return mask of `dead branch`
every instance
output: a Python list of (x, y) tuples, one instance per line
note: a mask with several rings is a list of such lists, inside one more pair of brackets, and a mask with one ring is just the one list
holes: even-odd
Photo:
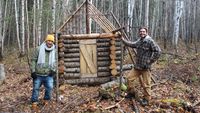
[(126, 98), (122, 98), (120, 101), (113, 105), (109, 106), (103, 109), (107, 110), (115, 107), (116, 107), (120, 106), (118, 105)]

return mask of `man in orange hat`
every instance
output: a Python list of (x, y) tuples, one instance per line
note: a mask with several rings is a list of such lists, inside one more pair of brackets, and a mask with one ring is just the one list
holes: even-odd
[(53, 88), (53, 77), (55, 76), (56, 72), (56, 51), (54, 43), (54, 35), (48, 34), (44, 42), (38, 47), (36, 49), (31, 59), (31, 76), (33, 80), (33, 87), (31, 100), (32, 102), (32, 109), (34, 110), (38, 109), (38, 102), (39, 92), (41, 85), (44, 85), (45, 88), (44, 101), (46, 105), (51, 99), (51, 95)]

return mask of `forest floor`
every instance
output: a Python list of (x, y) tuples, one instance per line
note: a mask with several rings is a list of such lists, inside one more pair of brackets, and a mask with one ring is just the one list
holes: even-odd
[[(155, 82), (152, 86), (152, 101), (149, 106), (141, 106), (139, 102), (132, 99), (126, 99), (122, 96), (118, 96), (118, 98), (114, 98), (102, 99), (99, 95), (99, 86), (91, 86), (63, 85), (59, 88), (60, 92), (59, 100), (56, 104), (56, 95), (54, 90), (53, 99), (48, 106), (44, 106), (40, 103), (38, 112), (43, 113), (200, 113), (200, 54), (189, 54), (181, 53), (174, 58), (174, 55), (166, 54), (162, 54), (162, 56), (159, 60), (153, 67), (152, 72)], [(12, 54), (4, 60), (6, 74), (6, 79), (0, 87), (0, 113), (6, 113), (10, 112), (19, 113), (24, 112), (28, 113), (34, 111), (31, 111), (31, 102), (30, 102), (32, 86), (32, 80), (30, 76), (28, 65), (25, 61), (26, 58), (17, 58), (17, 56)], [(40, 96), (40, 101), (42, 98), (44, 89), (42, 86)], [(139, 85), (138, 92), (140, 93), (143, 91)]]

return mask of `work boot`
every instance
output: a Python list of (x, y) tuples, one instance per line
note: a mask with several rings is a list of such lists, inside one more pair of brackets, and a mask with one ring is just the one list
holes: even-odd
[(47, 100), (42, 100), (42, 104), (46, 106), (50, 104), (48, 103), (51, 101)]
[(32, 105), (32, 110), (36, 112), (39, 110), (38, 103), (37, 102), (33, 102)]

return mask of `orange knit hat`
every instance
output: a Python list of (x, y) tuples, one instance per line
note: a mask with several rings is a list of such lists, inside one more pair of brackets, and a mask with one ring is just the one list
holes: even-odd
[(44, 40), (46, 41), (50, 41), (54, 42), (55, 40), (54, 41), (54, 36), (52, 35), (47, 35), (46, 39)]

